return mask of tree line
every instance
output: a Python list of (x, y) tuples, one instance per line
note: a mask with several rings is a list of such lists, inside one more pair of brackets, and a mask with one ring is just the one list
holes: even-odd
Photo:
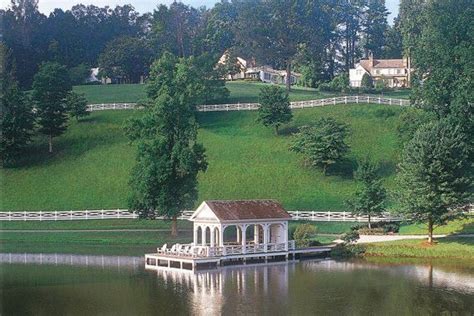
[(11, 0), (11, 5), (0, 12), (1, 27), (3, 31), (2, 41), (11, 51), (17, 65), (16, 74), (21, 88), (30, 88), (34, 76), (42, 62), (53, 61), (65, 65), (72, 76), (74, 84), (82, 83), (90, 68), (98, 65), (103, 71), (102, 75), (121, 78), (121, 82), (139, 83), (141, 76), (148, 76), (151, 63), (167, 51), (179, 57), (199, 56), (206, 54), (215, 61), (227, 50), (233, 50), (239, 55), (247, 59), (255, 58), (258, 63), (289, 70), (295, 69), (303, 74), (303, 83), (308, 86), (316, 87), (322, 82), (331, 80), (338, 73), (348, 71), (359, 59), (372, 53), (377, 57), (401, 57), (401, 34), (398, 19), (392, 27), (387, 22), (387, 11), (384, 0), (323, 0), (313, 1), (291, 0), (279, 1), (247, 0), (221, 1), (211, 8), (194, 8), (179, 2), (174, 2), (168, 6), (160, 5), (151, 13), (140, 14), (130, 5), (117, 6), (113, 8), (78, 4), (68, 10), (56, 9), (47, 16), (38, 12), (38, 0)]

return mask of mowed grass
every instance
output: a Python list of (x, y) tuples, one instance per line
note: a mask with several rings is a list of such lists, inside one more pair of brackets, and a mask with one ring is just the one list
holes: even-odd
[(445, 258), (474, 260), (474, 238), (447, 237), (437, 239), (434, 245), (427, 244), (426, 241), (414, 240), (406, 240), (389, 242), (364, 244), (365, 250), (366, 248), (365, 256), (372, 257), (390, 257), (425, 258)]
[[(206, 199), (242, 199), (271, 198), (279, 200), (290, 210), (302, 209), (317, 210), (346, 210), (345, 200), (354, 192), (356, 185), (352, 177), (356, 159), (368, 155), (381, 164), (386, 186), (393, 189), (393, 180), (398, 151), (398, 144), (395, 128), (400, 108), (396, 107), (362, 104), (333, 106), (294, 111), (294, 119), (292, 123), (282, 128), (282, 135), (276, 137), (271, 128), (265, 128), (256, 122), (256, 112), (199, 113), (200, 124), (199, 137), (206, 148), (209, 165), (208, 171), (199, 176), (199, 202)], [(0, 210), (47, 210), (106, 209), (126, 208), (129, 189), (127, 184), (134, 161), (135, 150), (129, 143), (123, 131), (124, 122), (131, 117), (141, 114), (140, 110), (95, 112), (79, 123), (71, 121), (68, 131), (62, 136), (54, 139), (54, 154), (48, 155), (46, 139), (39, 139), (25, 156), (25, 165), (16, 169), (1, 169), (1, 201)], [(300, 156), (290, 151), (291, 133), (299, 126), (312, 123), (318, 118), (330, 116), (348, 124), (352, 130), (348, 140), (352, 150), (346, 161), (330, 169), (327, 177), (319, 171), (305, 166)]]
[[(84, 93), (87, 99), (90, 104), (103, 103), (135, 103), (146, 98), (145, 84), (123, 84), (121, 85), (84, 85), (74, 87), (75, 92)], [(259, 82), (255, 82), (233, 81), (234, 82), (227, 82), (226, 86), (229, 90), (230, 94), (229, 98), (215, 103), (241, 103), (258, 102), (258, 96), (261, 88), (269, 84)], [(319, 92), (315, 89), (294, 86), (290, 94), (290, 101), (297, 101), (310, 100), (331, 97), (337, 95), (336, 93)], [(384, 96), (396, 98), (409, 98), (410, 90), (403, 90), (391, 91), (383, 94)]]
[[(454, 220), (449, 222), (445, 225), (436, 227), (434, 230), (434, 234), (474, 234), (474, 216), (471, 216), (468, 218), (458, 220)], [(402, 225), (400, 228), (400, 234), (407, 235), (424, 235), (428, 233), (427, 224), (416, 224)]]

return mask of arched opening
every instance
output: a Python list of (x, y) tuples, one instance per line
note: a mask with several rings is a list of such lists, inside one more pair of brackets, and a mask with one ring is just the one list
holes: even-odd
[(268, 242), (272, 244), (275, 244), (284, 243), (285, 241), (286, 236), (285, 231), (285, 226), (281, 223), (274, 223), (276, 224), (271, 224), (269, 228), (269, 237)]
[(194, 239), (195, 239), (194, 241), (195, 245), (201, 245), (202, 243), (202, 228), (201, 226), (197, 226), (195, 235)]
[(239, 237), (241, 232), (240, 231), (239, 227), (235, 225), (225, 226), (223, 233), (223, 239), (224, 245), (235, 245), (240, 244), (240, 239)]
[(206, 227), (205, 230), (205, 245), (210, 245), (211, 235), (211, 231), (210, 227)]

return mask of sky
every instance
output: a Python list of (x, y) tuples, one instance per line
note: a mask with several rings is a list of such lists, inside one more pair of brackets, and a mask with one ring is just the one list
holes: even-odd
[[(151, 12), (159, 4), (170, 4), (174, 0), (160, 0), (156, 1), (150, 0), (39, 0), (39, 11), (47, 15), (55, 9), (53, 8), (60, 8), (64, 10), (70, 9), (74, 5), (80, 3), (87, 5), (92, 4), (102, 7), (105, 6), (115, 7), (117, 5), (132, 4), (139, 13)], [(390, 24), (392, 24), (392, 20), (398, 13), (399, 0), (386, 0), (386, 6), (391, 14), (388, 18)], [(211, 7), (220, 0), (182, 0), (183, 3), (197, 7), (202, 6)], [(0, 0), (0, 8), (6, 8), (9, 4), (11, 0)]]

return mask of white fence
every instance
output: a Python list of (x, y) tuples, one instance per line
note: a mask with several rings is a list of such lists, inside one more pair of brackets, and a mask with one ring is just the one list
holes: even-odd
[[(70, 220), (115, 219), (134, 219), (138, 218), (138, 214), (129, 212), (128, 210), (120, 209), (115, 210), (91, 210), (69, 211), (52, 211), (26, 212), (0, 212), (0, 221), (47, 221)], [(308, 211), (289, 211), (290, 215), (292, 216), (292, 220), (323, 221), (367, 222), (368, 218), (364, 216), (355, 216), (348, 212), (330, 212)], [(398, 221), (402, 219), (391, 216), (388, 214), (378, 217), (372, 217), (370, 221)], [(189, 219), (194, 211), (184, 211), (178, 219), (183, 220)], [(157, 219), (163, 219), (161, 216)]]
[[(340, 96), (342, 97), (337, 97), (304, 101), (299, 101), (291, 102), (290, 107), (294, 109), (308, 108), (324, 106), (340, 104), (356, 104), (360, 103), (392, 105), (403, 106), (410, 106), (410, 101), (406, 99), (387, 98), (382, 96), (378, 97), (372, 96)], [(227, 111), (258, 110), (259, 105), (258, 103), (239, 103), (235, 104), (227, 104), (201, 105), (197, 106), (197, 110), (204, 112)], [(125, 110), (138, 108), (136, 103), (109, 103), (107, 104), (92, 104), (88, 105), (88, 111), (114, 110)]]

